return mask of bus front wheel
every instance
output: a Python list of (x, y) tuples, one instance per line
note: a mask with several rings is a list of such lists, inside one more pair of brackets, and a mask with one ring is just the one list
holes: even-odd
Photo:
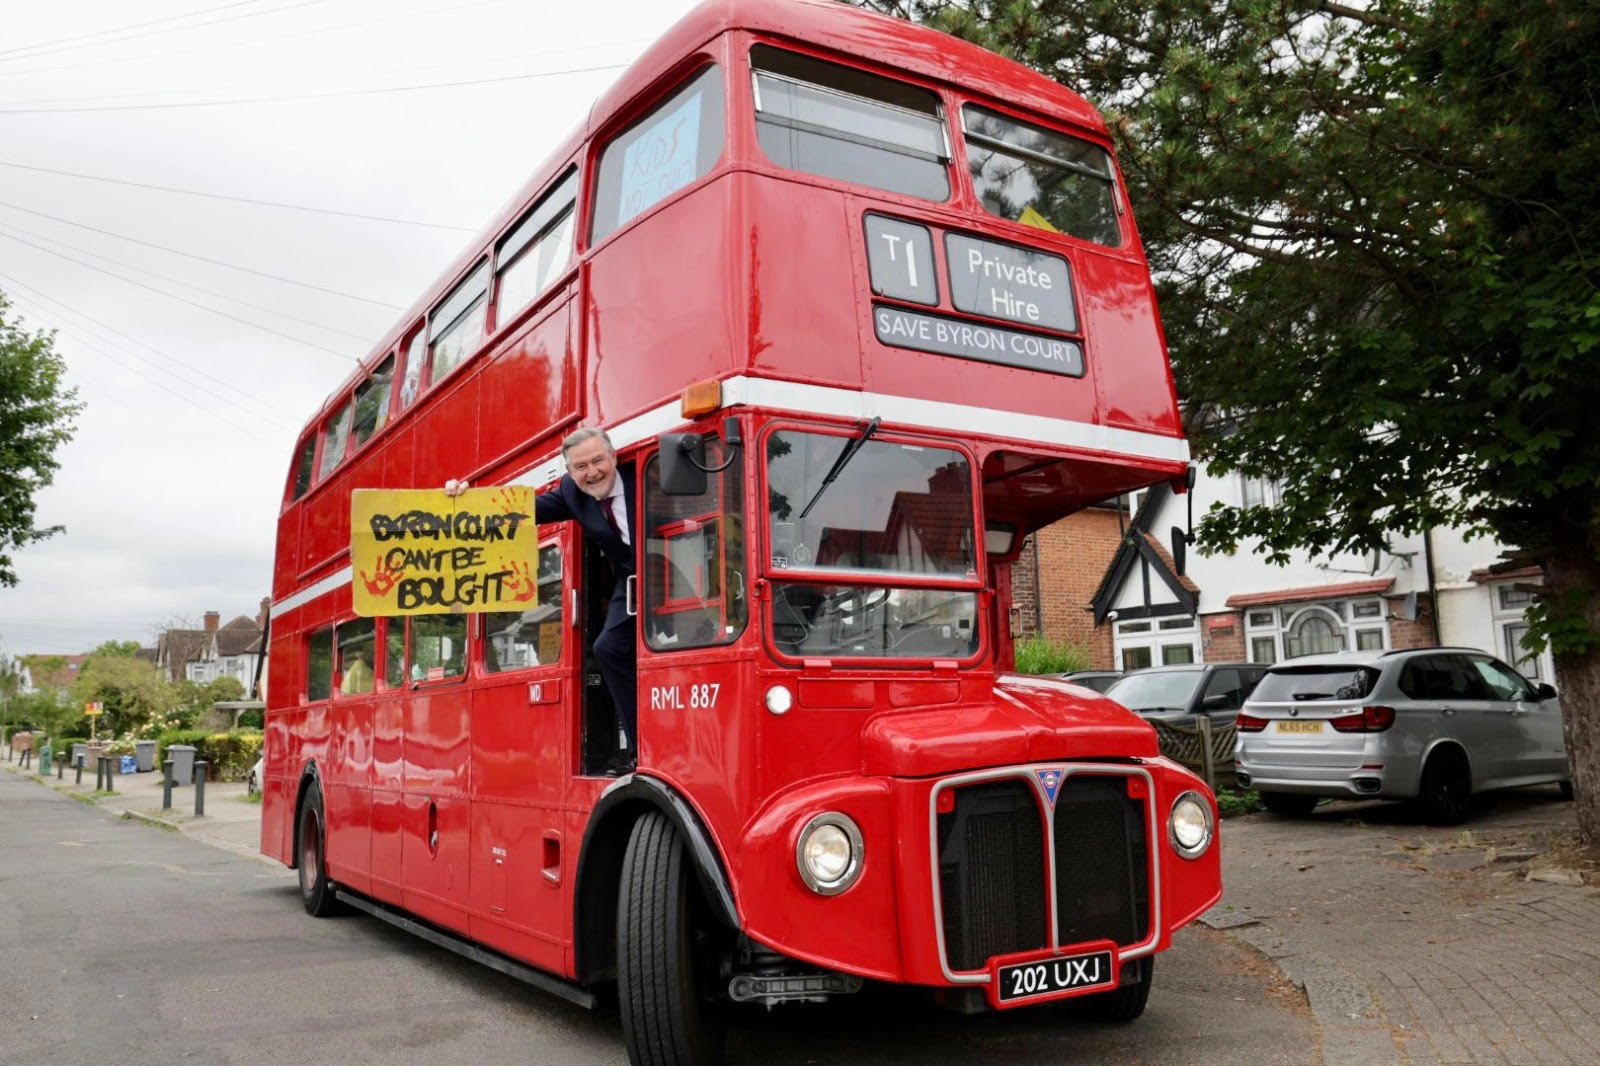
[(306, 912), (315, 917), (326, 917), (336, 913), (339, 908), (334, 895), (334, 888), (327, 875), (325, 821), (320, 790), (313, 785), (306, 795), (301, 808), (297, 835), (298, 845), (297, 861), (301, 899)]
[(617, 913), (617, 971), (620, 1014), (630, 1062), (638, 1066), (704, 1066), (720, 1061), (726, 1033), (720, 1006), (715, 1000), (715, 970), (697, 951), (694, 881), (680, 833), (664, 814), (653, 810), (635, 822), (623, 861)]

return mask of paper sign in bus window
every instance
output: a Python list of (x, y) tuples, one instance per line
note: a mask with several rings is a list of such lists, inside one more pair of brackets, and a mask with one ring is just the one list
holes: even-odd
[(674, 107), (652, 120), (635, 141), (624, 150), (622, 182), (619, 198), (617, 226), (620, 226), (672, 193), (690, 183), (696, 177), (702, 102), (702, 92), (695, 91)]

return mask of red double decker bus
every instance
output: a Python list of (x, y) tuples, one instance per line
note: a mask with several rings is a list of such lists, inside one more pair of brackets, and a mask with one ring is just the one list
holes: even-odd
[[(959, 1009), (1004, 1008), (1074, 996), (1100, 1017), (1125, 1021), (1143, 1011), (1156, 953), (1220, 895), (1214, 800), (1200, 780), (1161, 756), (1151, 727), (1089, 690), (1012, 673), (1010, 565), (1025, 534), (1088, 505), (1157, 482), (1182, 486), (1188, 459), (1146, 264), (1101, 117), (1079, 97), (1026, 68), (933, 31), (823, 0), (713, 0), (689, 14), (637, 61), (547, 163), (321, 408), (300, 439), (285, 487), (275, 563), (262, 851), (297, 869), (308, 911), (356, 906), (581, 1003), (614, 981), (635, 1062), (708, 1062), (729, 1004), (815, 1000), (859, 990), (864, 980), (923, 986)], [(552, 485), (563, 469), (559, 442), (579, 425), (607, 429), (636, 503), (638, 766), (616, 777), (617, 724), (590, 652), (613, 587), (609, 567), (572, 522), (542, 526), (524, 610), (367, 618), (352, 613), (352, 582), (372, 578), (349, 553), (351, 492), (359, 488)]]

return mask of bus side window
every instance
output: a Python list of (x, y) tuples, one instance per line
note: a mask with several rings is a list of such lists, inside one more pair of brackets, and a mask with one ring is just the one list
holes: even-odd
[(375, 688), (374, 668), (376, 653), (375, 621), (371, 618), (358, 618), (340, 624), (337, 629), (336, 645), (338, 654), (337, 671), (339, 678), (339, 692), (344, 695), (370, 694)]
[(540, 550), (536, 579), (537, 602), (524, 610), (484, 613), (484, 669), (488, 674), (557, 663), (561, 654), (563, 613), (561, 554), (559, 546), (549, 545)]
[[(744, 628), (748, 610), (744, 594), (744, 530), (739, 462), (732, 463), (725, 472), (709, 477), (705, 494), (691, 496), (664, 494), (660, 486), (659, 454), (647, 465), (645, 487), (645, 551), (643, 581), (645, 639), (650, 648), (663, 651), (730, 643)], [(712, 439), (706, 449), (706, 466), (719, 466), (727, 457), (719, 441)]]
[(407, 675), (411, 682), (432, 681), (461, 676), (465, 671), (468, 615), (463, 614), (427, 614), (411, 616), (411, 635), (408, 658)]
[(577, 171), (573, 167), (555, 188), (540, 201), (517, 225), (501, 244), (496, 255), (497, 280), (495, 323), (496, 328), (508, 322), (556, 280), (571, 261), (575, 218)]
[(406, 620), (400, 616), (385, 618), (384, 655), (385, 685), (390, 689), (400, 689), (404, 687), (406, 678), (405, 668), (406, 658)]
[(721, 155), (724, 142), (723, 85), (720, 68), (710, 65), (603, 148), (595, 182), (590, 244), (598, 242), (657, 203), (708, 173)]
[(429, 334), (430, 387), (440, 381), (474, 351), (486, 334), (489, 264), (486, 260), (438, 306), (430, 317)]
[(307, 637), (305, 690), (308, 703), (328, 699), (332, 691), (333, 629), (329, 626), (314, 631)]
[(306, 438), (301, 447), (295, 466), (290, 499), (295, 500), (304, 495), (311, 485), (317, 441), (317, 437), (314, 432)]
[(392, 354), (357, 387), (354, 398), (353, 432), (355, 448), (359, 448), (378, 430), (382, 428), (387, 420), (395, 360)]
[(405, 365), (398, 397), (398, 410), (403, 411), (414, 402), (421, 390), (422, 384), (422, 371), (426, 361), (426, 330), (419, 325), (407, 343), (405, 349)]
[(322, 456), (317, 478), (319, 482), (325, 479), (337, 468), (344, 458), (349, 438), (352, 408), (350, 403), (346, 401), (328, 421), (323, 432)]

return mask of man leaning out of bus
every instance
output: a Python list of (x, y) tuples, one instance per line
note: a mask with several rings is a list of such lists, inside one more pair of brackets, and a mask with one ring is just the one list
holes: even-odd
[[(626, 582), (635, 571), (632, 541), (635, 510), (632, 485), (618, 475), (615, 452), (607, 433), (597, 428), (580, 428), (564, 439), (561, 450), (568, 470), (553, 490), (535, 497), (535, 516), (538, 524), (570, 520), (578, 522), (587, 539), (599, 546), (617, 577), (603, 629), (592, 647), (614, 705), (619, 729), (619, 756), (607, 770), (615, 774), (631, 772), (636, 763), (636, 681), (635, 622), (627, 610)], [(445, 491), (455, 493), (467, 487), (464, 483), (450, 481)]]

